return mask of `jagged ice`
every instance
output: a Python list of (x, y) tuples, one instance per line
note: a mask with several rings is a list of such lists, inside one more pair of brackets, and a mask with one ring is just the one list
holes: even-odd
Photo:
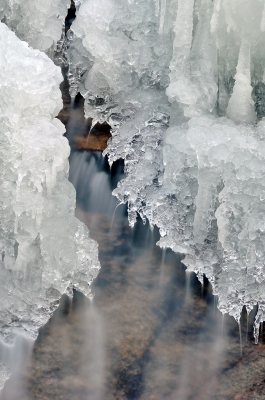
[(254, 333), (257, 342), (260, 321), (265, 320), (265, 298), (264, 175), (265, 97), (264, 71), (265, 67), (264, 45), (265, 41), (265, 3), (259, 0), (185, 0), (172, 1), (156, 0), (107, 0), (103, 2), (84, 0), (68, 35), (67, 52), (72, 97), (79, 91), (85, 97), (85, 113), (96, 121), (108, 121), (113, 128), (113, 136), (106, 151), (110, 163), (119, 158), (124, 158), (126, 177), (113, 192), (121, 203), (128, 202), (129, 219), (131, 226), (135, 222), (137, 213), (159, 227), (161, 236), (159, 244), (185, 254), (184, 262), (190, 271), (195, 271), (201, 281), (204, 274), (208, 277), (219, 300), (220, 311), (234, 316), (239, 322), (242, 307), (246, 306), (248, 313), (258, 302), (259, 309), (255, 320)]
[(67, 140), (63, 135), (65, 130), (63, 124), (55, 117), (62, 107), (61, 93), (58, 86), (62, 80), (60, 69), (43, 53), (38, 50), (34, 50), (15, 36), (4, 23), (0, 23), (0, 131), (1, 135), (0, 150), (1, 173), (0, 178), (0, 222), (0, 338), (2, 342), (12, 344), (18, 332), (25, 332), (34, 339), (37, 335), (39, 327), (46, 323), (58, 305), (62, 294), (66, 293), (71, 296), (73, 287), (90, 297), (91, 293), (90, 284), (99, 271), (97, 243), (89, 237), (88, 229), (74, 216), (75, 206), (75, 191), (68, 179), (68, 158), (70, 149)]

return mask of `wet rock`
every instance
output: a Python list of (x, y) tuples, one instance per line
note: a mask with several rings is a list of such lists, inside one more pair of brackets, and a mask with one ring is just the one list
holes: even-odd
[(106, 123), (101, 124), (97, 123), (91, 130), (91, 122), (92, 122), (89, 118), (84, 129), (82, 135), (76, 135), (72, 137), (72, 148), (79, 150), (86, 150), (103, 151), (106, 149), (108, 140), (111, 136), (110, 130), (110, 126)]
[(67, 130), (66, 135), (72, 148), (78, 150), (86, 150), (103, 151), (106, 149), (108, 140), (111, 136), (111, 127), (106, 122), (102, 124), (96, 123), (92, 128), (92, 118), (85, 119), (84, 112), (84, 98), (79, 94), (77, 95), (75, 101), (71, 104), (71, 98), (69, 94), (69, 84), (66, 77), (66, 69), (63, 70), (65, 78), (60, 87), (61, 88), (63, 103), (63, 108), (60, 112), (57, 117), (65, 125)]

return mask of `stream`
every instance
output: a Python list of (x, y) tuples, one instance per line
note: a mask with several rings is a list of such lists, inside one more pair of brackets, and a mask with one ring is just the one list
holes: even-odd
[[(205, 279), (203, 288), (194, 274), (188, 275), (182, 262), (183, 256), (158, 247), (159, 234), (156, 227), (153, 231), (139, 219), (133, 229), (129, 228), (125, 204), (117, 207), (117, 202), (111, 193), (123, 175), (123, 163), (121, 159), (110, 168), (101, 151), (73, 150), (70, 157), (70, 179), (77, 191), (76, 216), (87, 225), (93, 238), (99, 243), (100, 272), (93, 284), (94, 298), (92, 302), (76, 291), (72, 301), (67, 296), (63, 297), (59, 308), (49, 322), (41, 329), (28, 366), (24, 362), (24, 367), (7, 382), (2, 394), (2, 400), (64, 399), (88, 400), (140, 399), (170, 400), (251, 399), (262, 399), (265, 394), (264, 335), (261, 334), (259, 346), (254, 345), (252, 326), (255, 313), (250, 314), (248, 321), (244, 310), (241, 320), (241, 343), (238, 324), (232, 317), (222, 316), (218, 309), (209, 282)], [(80, 107), (75, 106), (72, 112), (75, 117), (68, 122), (68, 136), (81, 128), (78, 115), (83, 116), (82, 101)]]
[[(126, 205), (119, 205), (112, 192), (123, 177), (123, 160), (116, 161), (110, 169), (107, 159), (102, 156), (102, 152), (110, 135), (109, 126), (97, 126), (90, 133), (91, 121), (84, 120), (84, 102), (80, 94), (71, 105), (66, 80), (62, 84), (64, 98), (64, 108), (58, 116), (67, 128), (66, 136), (71, 146), (69, 179), (75, 187), (77, 199), (76, 216), (88, 226), (92, 238), (98, 242), (101, 269), (92, 286), (94, 297), (92, 302), (75, 290), (72, 300), (65, 295), (53, 316), (45, 326), (41, 328), (30, 359), (29, 343), (22, 336), (15, 347), (17, 366), (1, 393), (1, 400), (224, 400), (257, 400), (265, 398), (265, 334), (261, 328), (259, 344), (254, 344), (253, 325), (256, 309), (248, 316), (244, 308), (239, 326), (235, 320), (227, 315), (223, 316), (217, 308), (217, 299), (213, 296), (211, 285), (205, 277), (203, 287), (194, 273), (187, 273), (181, 261), (185, 256), (158, 247), (159, 233), (156, 227), (152, 230), (138, 218), (134, 228), (129, 228)], [(70, 28), (75, 13), (73, 1), (65, 28)]]

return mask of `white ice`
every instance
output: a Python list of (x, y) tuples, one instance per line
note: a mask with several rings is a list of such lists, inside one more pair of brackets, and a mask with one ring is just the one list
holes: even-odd
[(0, 20), (8, 25), (11, 30), (15, 32), (20, 39), (27, 41), (30, 46), (45, 52), (52, 56), (57, 42), (61, 37), (64, 20), (67, 14), (67, 9), (70, 5), (70, 0), (34, 0), (34, 4), (31, 0), (1, 0), (0, 7)]
[(137, 213), (159, 227), (161, 235), (160, 245), (186, 254), (185, 263), (190, 271), (196, 271), (200, 280), (205, 273), (219, 298), (219, 307), (222, 312), (232, 314), (238, 321), (243, 305), (250, 311), (257, 302), (259, 307), (255, 325), (255, 336), (257, 341), (259, 323), (265, 319), (264, 286), (265, 277), (264, 198), (264, 181), (265, 94), (264, 76), (265, 64), (264, 0), (195, 0), (179, 1), (135, 0), (107, 0), (103, 1), (85, 0), (80, 7), (72, 27), (72, 44), (69, 49), (69, 61), (73, 97), (79, 90), (85, 98), (86, 113), (96, 120), (109, 122), (113, 129), (113, 137), (106, 151), (111, 162), (121, 157), (125, 159), (126, 177), (114, 192), (120, 202), (128, 202), (129, 220), (133, 226)]
[(59, 88), (62, 77), (60, 70), (44, 53), (29, 47), (27, 43), (20, 40), (4, 23), (0, 23), (0, 132), (1, 136), (0, 147), (0, 163), (1, 167), (0, 186), (0, 341), (12, 345), (18, 332), (23, 332), (33, 338), (37, 336), (39, 327), (46, 323), (56, 308), (63, 293), (71, 295), (73, 287), (91, 297), (90, 284), (99, 271), (97, 243), (89, 237), (88, 229), (74, 216), (75, 206), (75, 191), (68, 179), (68, 158), (70, 149), (67, 140), (63, 135), (65, 129), (62, 123), (55, 118), (62, 106), (61, 94)]

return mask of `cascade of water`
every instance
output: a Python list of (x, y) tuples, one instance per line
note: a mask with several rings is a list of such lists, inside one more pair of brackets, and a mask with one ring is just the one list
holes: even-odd
[[(85, 111), (98, 120), (104, 118), (113, 125), (113, 137), (106, 152), (111, 163), (120, 157), (125, 159), (126, 178), (114, 192), (122, 204), (128, 202), (130, 225), (135, 224), (137, 213), (159, 227), (161, 235), (160, 245), (186, 254), (185, 263), (190, 271), (195, 271), (201, 281), (204, 273), (209, 279), (219, 300), (219, 308), (238, 319), (244, 304), (250, 309), (257, 303), (263, 308), (264, 245), (263, 210), (263, 167), (264, 125), (262, 121), (254, 128), (255, 121), (262, 118), (264, 106), (262, 84), (265, 63), (263, 47), (264, 40), (263, 17), (264, 6), (261, 1), (215, 0), (164, 2), (151, 1), (139, 4), (133, 1), (128, 2), (120, 13), (116, 13), (116, 3), (107, 1), (108, 17), (100, 20), (101, 6), (84, 1), (71, 30), (76, 36), (74, 47), (79, 48), (78, 40), (82, 37), (87, 59), (95, 65), (91, 69), (88, 62), (88, 73), (79, 86), (85, 98)], [(125, 15), (133, 15), (124, 27)], [(256, 321), (263, 319), (261, 310)], [(96, 104), (96, 98), (101, 98), (102, 102)], [(72, 65), (78, 62), (71, 58)]]
[(13, 345), (9, 345), (1, 342), (0, 345), (0, 350), (1, 368), (10, 370), (6, 374), (1, 370), (1, 377), (3, 380), (0, 385), (3, 386), (5, 382), (5, 380), (9, 375), (12, 370), (12, 375), (5, 385), (0, 391), (0, 399), (2, 400), (6, 399), (11, 400), (16, 400), (18, 391), (22, 399), (26, 394), (25, 382), (23, 382), (23, 374), (28, 367), (29, 367), (34, 341), (30, 338), (24, 335), (18, 334)]
[[(264, 303), (264, 177), (264, 121), (254, 124), (264, 116), (264, 51), (264, 6), (261, 1), (236, 0), (160, 1), (131, 1), (127, 3), (109, 0), (103, 3), (92, 0), (82, 2), (72, 29), (67, 34), (65, 50), (68, 58), (72, 98), (79, 89), (85, 99), (85, 109), (95, 121), (108, 121), (113, 128), (113, 138), (106, 151), (111, 164), (121, 157), (125, 159), (126, 177), (114, 192), (121, 204), (128, 202), (130, 226), (136, 223), (138, 214), (160, 228), (160, 246), (184, 253), (188, 274), (194, 270), (201, 281), (206, 274), (219, 298), (219, 309), (239, 320), (244, 304), (249, 312), (257, 302), (258, 310), (254, 325), (254, 340), (258, 341), (260, 325), (265, 318)], [(54, 309), (61, 294), (74, 286), (90, 295), (89, 283), (97, 273), (96, 244), (88, 239), (86, 230), (73, 216), (73, 193), (66, 182), (68, 149), (62, 139), (63, 127), (54, 119), (59, 103), (55, 88), (59, 83), (58, 73), (43, 55), (25, 47), (1, 25), (2, 41), (8, 37), (7, 55), (13, 65), (6, 65), (6, 53), (1, 59), (2, 67), (10, 66), (19, 84), (14, 89), (3, 67), (2, 97), (11, 96), (13, 104), (4, 104), (3, 129), (5, 133), (1, 155), (7, 178), (3, 180), (3, 208), (7, 222), (3, 232), (3, 255), (1, 264), (5, 293), (21, 293), (18, 283), (22, 279), (22, 304), (28, 295), (27, 285), (32, 283), (31, 301), (45, 311), (45, 319)], [(15, 29), (18, 15), (23, 17), (16, 33), (26, 36), (27, 19), (23, 7), (16, 11), (5, 1), (3, 7), (5, 21)], [(53, 46), (53, 38), (59, 35), (47, 24), (47, 36), (28, 32), (28, 42), (48, 53)], [(100, 190), (109, 186), (104, 172), (93, 183), (104, 204), (104, 196)], [(38, 3), (36, 19), (42, 32), (47, 21), (44, 5)], [(36, 75), (51, 68), (48, 88), (43, 78), (36, 97)], [(37, 329), (28, 325), (19, 301), (19, 325), (32, 333)], [(28, 92), (15, 70), (22, 71), (28, 67), (30, 79), (24, 74), (25, 82), (32, 84)], [(12, 340), (13, 319), (10, 320), (12, 329), (2, 335)], [(99, 202), (93, 195), (90, 206), (96, 210)], [(89, 272), (83, 267), (88, 260), (93, 266)], [(42, 140), (42, 131), (47, 132), (48, 140)], [(90, 246), (93, 253), (87, 255), (86, 246)], [(20, 47), (21, 53), (17, 60), (14, 56)], [(36, 143), (41, 144), (34, 158)], [(36, 57), (38, 64), (30, 63)], [(15, 100), (14, 92), (21, 94)], [(31, 273), (37, 263), (37, 272)]]

